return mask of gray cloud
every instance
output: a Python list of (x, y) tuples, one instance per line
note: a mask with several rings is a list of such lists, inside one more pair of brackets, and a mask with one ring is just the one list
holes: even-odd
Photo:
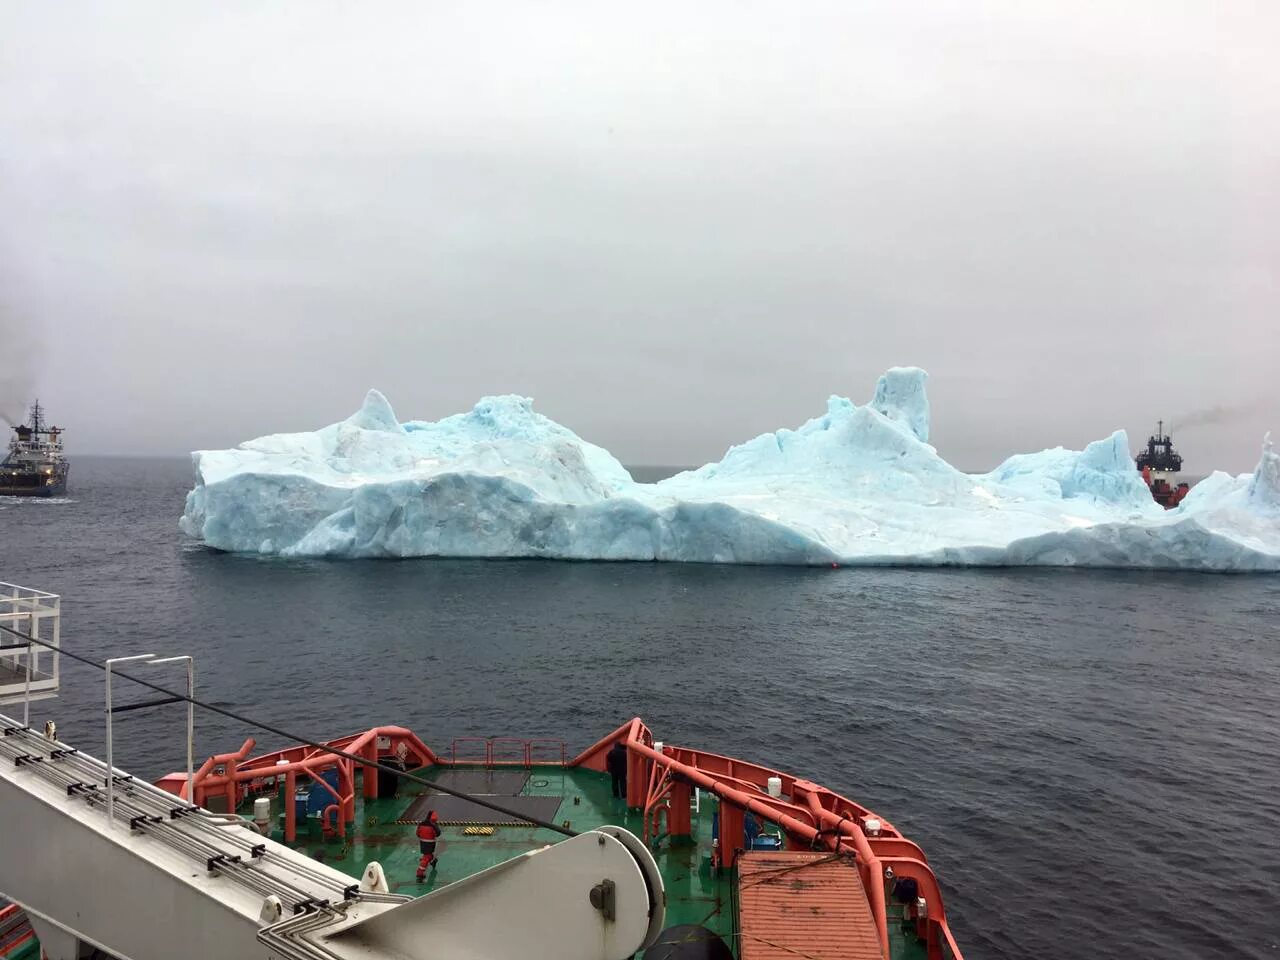
[(1263, 402), (1254, 402), (1231, 405), (1215, 405), (1184, 413), (1174, 417), (1166, 427), (1166, 431), (1175, 427), (1180, 431), (1210, 427), (1220, 427), (1241, 420), (1270, 412)]
[(1252, 468), (1261, 436), (1280, 410), (1271, 357), (1277, 353), (1280, 71), (1269, 48), (1280, 13), (1153, 2), (1095, 11), (1013, 2), (980, 4), (647, 5), (643, 7), (389, 4), (378, 12), (344, 4), (131, 5), (8, 5), (0, 18), (0, 222), (0, 276), (17, 318), (47, 342), (36, 385), (76, 451), (177, 452), (330, 422), (352, 411), (369, 385), (386, 391), (402, 418), (433, 418), (467, 408), (483, 393), (516, 392), (629, 462), (700, 463), (748, 436), (821, 413), (828, 392), (869, 400), (878, 372), (905, 362), (929, 368), (935, 443), (956, 464), (981, 469), (1018, 450), (1085, 443), (1123, 425), (1137, 444), (1162, 414), (1261, 397), (1251, 411), (1177, 441), (1192, 471)]

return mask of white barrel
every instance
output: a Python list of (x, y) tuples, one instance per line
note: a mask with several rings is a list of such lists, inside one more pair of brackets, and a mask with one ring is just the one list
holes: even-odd
[(770, 797), (779, 798), (782, 796), (782, 782), (780, 777), (773, 776), (768, 778), (767, 783), (767, 792)]
[(262, 824), (269, 823), (270, 819), (270, 798), (264, 797), (254, 799), (253, 818), (256, 823)]

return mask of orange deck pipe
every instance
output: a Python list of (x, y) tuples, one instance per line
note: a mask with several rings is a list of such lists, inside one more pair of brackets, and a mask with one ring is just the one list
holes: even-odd
[(809, 792), (805, 796), (806, 801), (821, 824), (829, 824), (831, 829), (839, 831), (841, 837), (851, 841), (859, 856), (869, 863), (878, 859), (871, 847), (870, 842), (857, 821), (848, 817), (844, 817), (822, 807), (818, 794)]
[[(336, 802), (330, 805), (339, 810), (337, 833), (345, 837), (345, 819), (340, 812), (346, 804), (343, 796), (313, 770), (309, 765), (313, 761), (302, 761), (278, 768), (285, 776), (285, 839), (288, 844), (296, 841), (296, 803), (294, 798), (297, 790), (297, 774), (304, 771), (313, 781), (329, 792)], [(231, 780), (231, 786), (234, 787), (235, 781)]]
[[(885, 867), (895, 866), (895, 874), (915, 878), (929, 904), (929, 918), (940, 928), (947, 928), (945, 908), (938, 883), (921, 848), (910, 840), (899, 836), (868, 838), (856, 823), (846, 819), (841, 824), (839, 815), (831, 811), (822, 811), (821, 820), (832, 829), (839, 829), (841, 837), (852, 841), (874, 875), (878, 874), (882, 883)], [(808, 794), (809, 804), (820, 807), (816, 794)], [(872, 897), (883, 905), (883, 889)], [(869, 856), (862, 853), (863, 843), (871, 852)]]
[(719, 806), (719, 855), (718, 866), (729, 868), (734, 866), (738, 856), (742, 851), (745, 839), (745, 811), (733, 802)]
[[(296, 825), (292, 802), (297, 772), (305, 773), (323, 786), (335, 798), (340, 812), (338, 834), (345, 837), (345, 824), (355, 820), (355, 762), (323, 750), (300, 747), (285, 748), (241, 763), (256, 743), (250, 737), (237, 753), (212, 756), (201, 768), (201, 775), (192, 777), (198, 786), (198, 796), (224, 791), (231, 811), (237, 807), (239, 783), (286, 775), (286, 840), (291, 842), (296, 836)], [(424, 766), (439, 761), (434, 752), (412, 732), (401, 726), (377, 728), (329, 742), (326, 746), (354, 753), (369, 750), (368, 762), (377, 763), (377, 737), (386, 735), (393, 743), (402, 741)], [(340, 792), (333, 789), (318, 773), (330, 767), (338, 768)], [(226, 762), (227, 774), (212, 777), (208, 772), (218, 762)], [(367, 777), (365, 789), (376, 795), (376, 777)], [(276, 762), (283, 757), (300, 757), (285, 763)]]
[[(214, 765), (214, 758), (210, 757), (194, 772), (190, 783), (186, 784), (185, 795), (189, 801), (204, 807), (204, 792), (201, 785), (203, 780)], [(185, 793), (180, 789), (178, 796), (182, 797)]]
[(626, 801), (629, 808), (644, 808), (646, 801), (648, 774), (645, 758), (633, 751), (629, 751), (627, 757), (627, 770)]
[[(239, 750), (231, 753), (218, 754), (208, 758), (192, 776), (192, 783), (188, 787), (188, 798), (194, 795), (197, 799), (193, 801), (202, 805), (204, 794), (198, 791), (203, 781), (209, 777), (209, 773), (218, 762), (226, 764), (231, 768), (244, 759), (256, 744), (256, 740), (251, 737), (245, 740)], [(234, 811), (234, 806), (230, 809)]]
[(355, 817), (355, 804), (354, 761), (343, 761), (339, 767), (339, 782), (342, 795), (340, 814), (340, 825), (339, 836), (345, 836), (345, 824), (349, 822), (354, 823)]
[(228, 781), (241, 782), (264, 779), (290, 772), (305, 772), (312, 773), (330, 766), (335, 766), (344, 759), (330, 754), (325, 754), (274, 766), (259, 768), (237, 768), (234, 772), (224, 776), (210, 776), (205, 779), (206, 786), (224, 786)]
[(873, 850), (882, 860), (889, 857), (903, 857), (918, 860), (927, 865), (927, 858), (922, 849), (915, 843), (903, 837), (882, 837), (868, 838)]
[(335, 749), (358, 754), (364, 746), (372, 742), (376, 752), (376, 737), (386, 736), (393, 742), (404, 741), (421, 762), (422, 766), (446, 763), (412, 731), (399, 726), (381, 726), (356, 734), (350, 735), (330, 741), (320, 750), (302, 746), (286, 748), (256, 757), (242, 765), (247, 769), (257, 771), (256, 776), (271, 776), (275, 771), (276, 761), (296, 754), (301, 756), (299, 760), (290, 762), (305, 762), (315, 760), (330, 762), (340, 758), (328, 751)]
[[(366, 769), (362, 776), (362, 793), (365, 799), (376, 799), (378, 795), (378, 779), (377, 772)], [(376, 737), (368, 740), (365, 745), (365, 759), (375, 763), (378, 759)]]
[(692, 835), (692, 815), (691, 811), (692, 789), (687, 783), (677, 781), (672, 786), (670, 793), (670, 812), (668, 818), (668, 827), (670, 835), (674, 837), (688, 837)]
[(270, 768), (256, 769), (237, 769), (225, 775), (210, 776), (205, 778), (203, 786), (211, 792), (216, 788), (224, 789), (228, 783), (235, 783), (265, 779), (287, 773), (310, 772), (318, 765), (315, 759), (290, 762)]
[(867, 872), (865, 879), (866, 891), (871, 903), (884, 954), (889, 957), (886, 906), (884, 892), (883, 868), (879, 859), (872, 850), (869, 842), (858, 822), (845, 819), (840, 823), (841, 817), (822, 807), (816, 793), (807, 793), (805, 799), (821, 822), (835, 818), (832, 828), (838, 832), (838, 836), (834, 841), (834, 846), (838, 847), (847, 825), (850, 832), (849, 837), (861, 863), (865, 864)]
[[(345, 837), (345, 821), (339, 808), (338, 804), (329, 804), (324, 809), (321, 816), (322, 833), (335, 833), (340, 837)], [(333, 827), (329, 827), (329, 817), (331, 811), (333, 815)]]
[(296, 788), (296, 771), (288, 770), (285, 775), (285, 843), (292, 843), (296, 841), (296, 804), (295, 800)]
[[(812, 826), (816, 827), (819, 821), (811, 811), (802, 806), (775, 798), (762, 793), (758, 795), (750, 790), (734, 785), (735, 781), (731, 781), (727, 785), (755, 799), (776, 812), (767, 819), (773, 820), (778, 816), (788, 816), (807, 822)], [(718, 782), (725, 782), (716, 777)], [(736, 781), (739, 785), (745, 782)]]
[(895, 877), (908, 877), (916, 880), (920, 894), (926, 899), (929, 919), (944, 923), (946, 918), (937, 881), (930, 868), (925, 864), (913, 858), (897, 857), (888, 857), (881, 860), (884, 866), (893, 869)]
[[(670, 764), (677, 773), (735, 806), (759, 815), (777, 824), (789, 833), (794, 833), (811, 842), (819, 835), (816, 828), (794, 817), (779, 814), (756, 798), (735, 787), (726, 786), (700, 770), (666, 756), (636, 740), (628, 742), (629, 749), (650, 760)], [(888, 936), (882, 876), (875, 876), (874, 881), (866, 883), (883, 955), (889, 957)], [(860, 855), (868, 858), (867, 868), (878, 870), (880, 865), (863, 836), (862, 841), (866, 851), (858, 850)], [(724, 815), (722, 810), (721, 823), (722, 846), (726, 835)], [(817, 803), (817, 797), (811, 794), (813, 804)], [(853, 847), (859, 847), (856, 838)]]
[[(779, 772), (712, 754), (705, 754), (687, 748), (668, 745), (664, 748), (666, 755), (687, 766), (691, 766), (714, 777), (718, 782), (739, 786), (750, 796), (756, 796), (756, 791), (762, 791), (757, 799), (776, 808), (780, 815), (790, 815), (816, 826), (818, 821), (809, 809), (796, 803), (769, 796), (765, 791), (769, 776), (777, 776), (782, 780), (783, 792), (794, 794), (797, 787), (807, 782)], [(726, 771), (732, 770), (736, 772), (755, 772), (759, 774), (758, 781), (731, 775)], [(814, 784), (812, 789), (823, 789)], [(707, 760), (715, 761), (708, 765)]]

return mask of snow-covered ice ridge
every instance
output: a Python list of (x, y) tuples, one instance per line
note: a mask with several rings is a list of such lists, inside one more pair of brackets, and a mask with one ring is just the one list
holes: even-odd
[(194, 453), (195, 482), (179, 525), (186, 534), (220, 550), (312, 557), (521, 557), (785, 564), (1038, 565), (1174, 568), (1231, 571), (1280, 571), (1280, 457), (1266, 443), (1256, 472), (1235, 477), (1218, 472), (1196, 485), (1179, 508), (1167, 512), (1153, 501), (1134, 466), (1123, 430), (1074, 452), (1060, 448), (1012, 457), (987, 475), (967, 475), (948, 464), (928, 442), (929, 413), (923, 369), (894, 367), (880, 378), (872, 401), (863, 406), (832, 396), (825, 413), (792, 430), (780, 429), (729, 449), (722, 460), (653, 484), (637, 483), (611, 454), (533, 410), (531, 399), (514, 396), (485, 397), (469, 412), (433, 422), (399, 422), (384, 395), (372, 389), (356, 415), (315, 432), (265, 436), (232, 449)]

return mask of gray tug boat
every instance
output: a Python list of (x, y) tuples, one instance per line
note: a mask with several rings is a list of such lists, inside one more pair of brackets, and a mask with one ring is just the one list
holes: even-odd
[(14, 437), (10, 440), (7, 455), (0, 465), (0, 496), (41, 497), (65, 496), (70, 465), (64, 454), (62, 443), (62, 429), (55, 426), (45, 426), (43, 409), (37, 400), (31, 408), (29, 423), (14, 426)]

